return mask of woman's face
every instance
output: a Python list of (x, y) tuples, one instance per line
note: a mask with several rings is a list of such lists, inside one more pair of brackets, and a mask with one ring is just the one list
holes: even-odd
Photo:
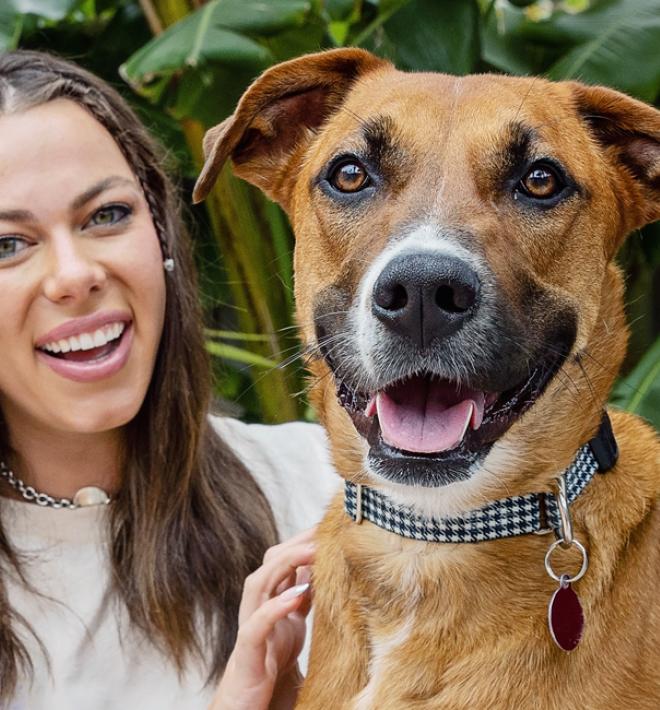
[(10, 428), (85, 433), (107, 431), (125, 424), (137, 414), (150, 382), (164, 319), (165, 286), (161, 252), (150, 212), (138, 182), (112, 137), (92, 116), (72, 101), (59, 99), (22, 112), (0, 116), (0, 406)]

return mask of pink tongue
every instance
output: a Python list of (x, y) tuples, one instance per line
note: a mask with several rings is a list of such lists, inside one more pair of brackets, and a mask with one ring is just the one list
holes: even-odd
[(471, 425), (476, 430), (482, 423), (485, 393), (473, 390), (457, 391), (455, 387), (445, 382), (433, 381), (418, 377), (392, 388), (387, 392), (379, 392), (376, 399), (376, 406), (383, 439), (387, 444), (401, 450), (418, 453), (435, 453), (453, 449), (461, 443), (467, 429)]

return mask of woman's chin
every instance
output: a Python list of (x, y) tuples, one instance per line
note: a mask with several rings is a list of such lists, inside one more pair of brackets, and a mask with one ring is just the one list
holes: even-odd
[(142, 403), (142, 398), (132, 397), (130, 401), (111, 402), (107, 401), (101, 402), (79, 402), (65, 414), (61, 413), (58, 417), (53, 417), (53, 423), (57, 422), (57, 427), (62, 433), (67, 432), (74, 434), (92, 434), (106, 432), (123, 427), (136, 417)]

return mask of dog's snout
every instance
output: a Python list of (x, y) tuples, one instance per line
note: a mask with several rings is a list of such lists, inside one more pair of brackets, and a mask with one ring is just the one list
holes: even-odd
[(419, 347), (426, 347), (437, 337), (446, 337), (459, 330), (476, 308), (480, 287), (479, 279), (473, 268), (463, 260), (448, 255), (419, 252), (412, 254), (401, 254), (390, 261), (385, 267), (375, 283), (372, 295), (372, 312), (381, 322), (394, 331), (411, 339)]

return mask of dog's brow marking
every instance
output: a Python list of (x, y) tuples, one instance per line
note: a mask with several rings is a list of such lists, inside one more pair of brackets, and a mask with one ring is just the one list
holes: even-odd
[(377, 168), (382, 169), (388, 154), (401, 152), (397, 144), (394, 134), (394, 125), (391, 117), (384, 115), (380, 115), (369, 119), (364, 126), (362, 132), (362, 136), (368, 147), (367, 154), (372, 162)]
[(392, 633), (372, 640), (371, 649), (371, 656), (369, 664), (369, 679), (368, 683), (355, 699), (353, 710), (373, 710), (374, 702), (381, 680), (387, 677), (386, 672), (390, 655), (398, 650), (409, 638), (414, 628), (414, 614), (410, 614), (399, 629)]

